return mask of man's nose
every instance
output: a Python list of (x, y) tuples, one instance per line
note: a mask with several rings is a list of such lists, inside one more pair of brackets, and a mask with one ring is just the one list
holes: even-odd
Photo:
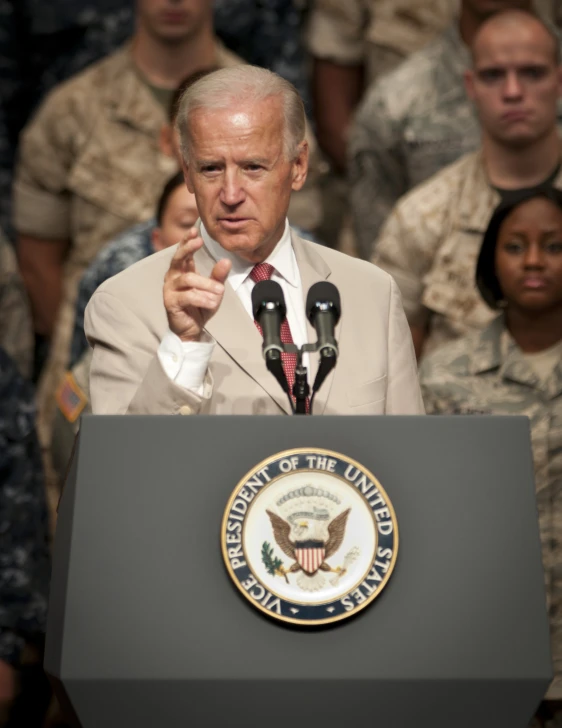
[(516, 99), (522, 97), (522, 85), (517, 73), (514, 71), (510, 71), (507, 75), (505, 80), (504, 89), (504, 97), (511, 99)]
[(244, 190), (236, 171), (228, 171), (224, 174), (220, 198), (223, 203), (228, 206), (235, 206), (244, 201)]

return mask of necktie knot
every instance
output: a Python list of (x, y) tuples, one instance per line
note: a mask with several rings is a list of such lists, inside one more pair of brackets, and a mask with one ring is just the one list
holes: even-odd
[(272, 275), (274, 271), (274, 267), (268, 263), (260, 263), (255, 265), (250, 274), (251, 279), (256, 283), (262, 281), (270, 280)]

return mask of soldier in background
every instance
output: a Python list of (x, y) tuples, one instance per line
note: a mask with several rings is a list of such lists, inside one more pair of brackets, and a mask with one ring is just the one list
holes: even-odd
[(134, 38), (120, 50), (58, 87), (47, 97), (22, 135), (14, 191), (14, 216), (18, 237), (18, 254), (22, 275), (29, 295), (36, 333), (52, 341), (47, 365), (39, 384), (39, 435), (43, 445), (48, 446), (54, 403), (54, 391), (67, 365), (77, 285), (86, 267), (104, 245), (123, 229), (150, 218), (165, 180), (178, 169), (178, 162), (161, 151), (159, 141), (171, 99), (179, 82), (188, 74), (210, 66), (238, 64), (240, 60), (224, 48), (214, 35), (209, 0), (177, 3), (170, 0), (137, 0), (138, 22)]
[(312, 82), (316, 115), (318, 142), (338, 172), (343, 173), (346, 168), (346, 135), (355, 108), (365, 89), (378, 77), (394, 68), (409, 55), (425, 46), (450, 23), (453, 13), (451, 0), (334, 0), (316, 0), (311, 8), (307, 31), (307, 45), (313, 60)]
[(301, 29), (304, 22), (308, 0), (221, 0), (212, 0), (214, 5), (215, 30), (227, 47), (250, 64), (263, 67), (275, 72), (295, 85), (302, 97), (308, 116), (312, 113), (305, 51)]
[(34, 426), (35, 415), (34, 392), (31, 384), (22, 378), (14, 361), (0, 347), (0, 721), (17, 693), (17, 670), (22, 664), (25, 650), (30, 654), (36, 649), (38, 663), (45, 631), (50, 573), (50, 562), (48, 538), (48, 521), (40, 450)]
[(465, 414), (524, 415), (529, 418), (535, 470), (535, 480), (550, 627), (554, 677), (533, 726), (562, 726), (562, 337), (562, 192), (547, 190), (544, 194), (528, 193), (518, 201), (501, 204), (492, 217), (484, 237), (476, 269), (476, 283), (481, 294), (497, 317), (487, 328), (448, 344), (426, 358), (420, 368), (420, 379), (427, 414)]
[(346, 252), (354, 253), (355, 249), (349, 216), (348, 185), (345, 178), (347, 135), (354, 111), (364, 91), (376, 78), (392, 69), (413, 52), (423, 47), (443, 30), (452, 18), (455, 0), (332, 0), (315, 0), (311, 7), (306, 34), (308, 49), (313, 59), (312, 70), (312, 86), (318, 142), (325, 155), (325, 173), (322, 179), (323, 201), (323, 220), (318, 232), (319, 237), (332, 247), (338, 247)]
[(467, 89), (477, 108), (481, 125), (482, 149), (465, 156), (410, 192), (399, 201), (381, 232), (373, 261), (393, 276), (399, 287), (418, 357), (472, 330), (484, 328), (493, 318), (493, 313), (480, 297), (474, 285), (474, 272), (481, 241), (493, 211), (501, 199), (516, 197), (525, 189), (553, 186), (562, 189), (561, 142), (557, 126), (557, 106), (562, 89), (562, 70), (557, 39), (543, 22), (527, 11), (510, 10), (495, 15), (482, 25), (473, 44), (473, 67), (466, 75)]
[(33, 332), (28, 299), (18, 268), (15, 253), (11, 245), (0, 229), (0, 346), (9, 354), (16, 364), (21, 375), (27, 379), (31, 379), (34, 347), (33, 342)]
[[(535, 6), (531, 0), (461, 0), (460, 16), (440, 38), (412, 56), (398, 68), (373, 85), (366, 94), (359, 108), (349, 136), (349, 174), (351, 189), (351, 203), (356, 241), (360, 255), (367, 259), (371, 256), (380, 229), (398, 199), (408, 191), (463, 155), (479, 148), (480, 132), (476, 116), (464, 89), (463, 74), (470, 64), (469, 48), (481, 24), (501, 9), (517, 8), (529, 10)], [(545, 3), (539, 1), (542, 10)]]
[[(0, 0), (0, 84), (2, 88), (0, 99), (0, 225), (11, 240), (15, 239), (11, 224), (11, 199), (12, 173), (19, 134), (37, 105), (52, 88), (83, 70), (88, 66), (113, 52), (134, 33), (134, 8), (131, 0)], [(304, 10), (299, 0), (270, 0), (258, 3), (252, 0), (207, 0), (214, 8), (215, 30), (226, 45), (250, 63), (263, 66), (275, 71), (296, 85), (309, 106), (303, 47), (299, 30)]]
[(155, 252), (176, 244), (198, 220), (198, 213), (195, 197), (187, 189), (182, 172), (177, 172), (165, 185), (158, 203), (154, 225), (143, 224), (123, 234), (101, 251), (86, 272), (80, 284), (77, 305), (77, 312), (73, 336), (70, 368), (57, 389), (56, 396), (57, 405), (53, 429), (52, 448), (53, 464), (59, 475), (65, 471), (78, 427), (80, 415), (89, 411), (89, 366), (91, 354), (83, 329), (85, 308), (91, 297), (101, 283)]

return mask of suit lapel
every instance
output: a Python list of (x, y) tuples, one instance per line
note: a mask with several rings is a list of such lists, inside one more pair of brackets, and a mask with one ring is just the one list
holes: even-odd
[[(227, 281), (223, 300), (219, 309), (206, 325), (206, 331), (216, 340), (218, 344), (232, 359), (241, 368), (265, 390), (284, 412), (290, 413), (290, 409), (288, 399), (275, 378), (268, 370), (262, 355), (262, 338), (255, 324), (249, 316), (233, 288)], [(197, 269), (200, 274), (209, 276), (215, 262), (206, 249), (202, 247), (194, 256)]]
[[(328, 279), (331, 274), (330, 268), (313, 245), (303, 243), (296, 235), (292, 233), (293, 246), (300, 273), (303, 296), (303, 306), (306, 312), (306, 300), (310, 287), (317, 282)], [(332, 385), (335, 371), (334, 369), (326, 379), (314, 401), (313, 412), (317, 414), (323, 414)], [(312, 352), (309, 356), (309, 380), (311, 391), (318, 369), (318, 354)], [(307, 316), (307, 331), (309, 343), (315, 343), (317, 338), (315, 329), (310, 323)], [(339, 342), (341, 330), (342, 318), (336, 327), (336, 338)]]
[[(262, 338), (254, 323), (248, 315), (234, 289), (227, 283), (223, 300), (219, 309), (206, 325), (206, 330), (232, 359), (239, 366), (266, 391), (284, 412), (291, 413), (288, 400), (275, 378), (268, 370), (262, 355)], [(305, 307), (308, 290), (314, 283), (327, 279), (331, 272), (325, 261), (313, 246), (305, 244), (295, 234), (291, 232), (294, 251), (299, 269), (303, 294), (303, 308)], [(209, 276), (215, 262), (206, 249), (202, 248), (194, 255), (197, 271), (205, 276)], [(334, 372), (331, 372), (315, 400), (314, 410), (317, 415), (323, 413), (332, 384)], [(318, 354), (310, 354), (309, 359), (309, 380), (312, 387), (317, 370)], [(307, 319), (307, 334), (309, 343), (316, 342), (316, 332)], [(336, 329), (336, 338), (339, 339), (342, 323), (341, 319)]]

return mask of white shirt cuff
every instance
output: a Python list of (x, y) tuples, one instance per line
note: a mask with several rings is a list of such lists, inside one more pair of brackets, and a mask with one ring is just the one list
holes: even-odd
[(184, 342), (169, 329), (161, 341), (157, 352), (161, 365), (169, 379), (175, 383), (199, 396), (205, 396), (205, 377), (216, 342), (213, 338), (204, 332), (199, 342)]

